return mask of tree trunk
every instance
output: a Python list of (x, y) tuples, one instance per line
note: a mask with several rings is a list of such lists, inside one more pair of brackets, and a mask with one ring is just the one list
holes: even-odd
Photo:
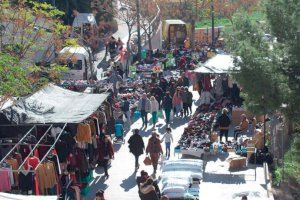
[(149, 50), (152, 50), (152, 43), (151, 38), (151, 34), (147, 34), (148, 40)]
[(126, 60), (126, 64), (125, 68), (126, 72), (126, 78), (128, 78), (129, 70), (129, 59), (131, 55), (130, 42), (131, 36), (131, 32), (129, 28), (128, 27), (129, 33), (127, 43), (127, 47)]
[(191, 23), (191, 40), (190, 38), (191, 44), (191, 48), (194, 49), (195, 45), (195, 20), (192, 20)]

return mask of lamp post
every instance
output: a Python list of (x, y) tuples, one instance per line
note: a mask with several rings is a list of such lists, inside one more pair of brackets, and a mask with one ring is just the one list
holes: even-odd
[(138, 59), (140, 62), (141, 56), (141, 40), (140, 25), (140, 4), (139, 0), (136, 0), (137, 17), (137, 29), (138, 45)]
[(212, 33), (211, 38), (212, 36), (211, 41), (211, 48), (214, 52), (215, 48), (215, 43), (214, 45), (215, 39), (215, 35), (214, 28), (215, 30), (214, 25), (214, 0), (211, 0), (211, 13), (212, 23), (211, 21), (212, 27)]

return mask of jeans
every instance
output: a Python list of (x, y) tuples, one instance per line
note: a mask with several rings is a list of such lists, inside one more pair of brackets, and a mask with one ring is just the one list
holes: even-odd
[(147, 126), (148, 121), (147, 116), (148, 113), (144, 110), (141, 110), (141, 116), (143, 124), (143, 125)]
[(152, 120), (153, 124), (156, 124), (157, 120), (157, 112), (152, 112)]
[(224, 134), (225, 135), (226, 143), (228, 140), (228, 130), (220, 130), (220, 142), (222, 142), (222, 138)]
[(170, 118), (171, 110), (169, 109), (165, 109), (166, 121), (167, 124), (171, 123), (170, 122)]
[(108, 174), (108, 163), (109, 159), (104, 159), (103, 162), (103, 166), (106, 177)]
[(139, 165), (139, 155), (134, 155), (135, 157), (135, 167), (138, 167)]
[(131, 123), (131, 112), (129, 111), (127, 111), (124, 113), (127, 120), (127, 123), (130, 127)]
[(165, 144), (166, 148), (166, 156), (169, 157), (170, 157), (170, 149), (171, 143), (170, 142), (166, 142)]

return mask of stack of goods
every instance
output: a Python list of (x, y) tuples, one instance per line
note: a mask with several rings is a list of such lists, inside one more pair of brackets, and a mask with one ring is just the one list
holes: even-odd
[(170, 198), (183, 198), (192, 197), (197, 198), (199, 195), (199, 187), (200, 181), (203, 177), (203, 161), (199, 160), (189, 159), (182, 159), (178, 160), (168, 160), (163, 163), (160, 185), (162, 189), (162, 195), (166, 195)]
[[(201, 113), (198, 114), (193, 116), (190, 121), (187, 128), (185, 128), (184, 132), (181, 137), (181, 138), (178, 143), (178, 145), (181, 149), (182, 154), (187, 155), (192, 155), (197, 157), (201, 157), (201, 156), (204, 151), (205, 150), (209, 150), (209, 148), (211, 144), (209, 137), (211, 129), (212, 122), (214, 121), (215, 113), (213, 112), (209, 112), (205, 114)], [(197, 152), (199, 153), (194, 153)]]

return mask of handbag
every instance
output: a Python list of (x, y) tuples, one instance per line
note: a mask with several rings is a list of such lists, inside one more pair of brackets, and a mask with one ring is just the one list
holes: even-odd
[(151, 158), (148, 156), (146, 156), (144, 160), (145, 161), (143, 161), (146, 166), (149, 165), (153, 164), (152, 163)]

